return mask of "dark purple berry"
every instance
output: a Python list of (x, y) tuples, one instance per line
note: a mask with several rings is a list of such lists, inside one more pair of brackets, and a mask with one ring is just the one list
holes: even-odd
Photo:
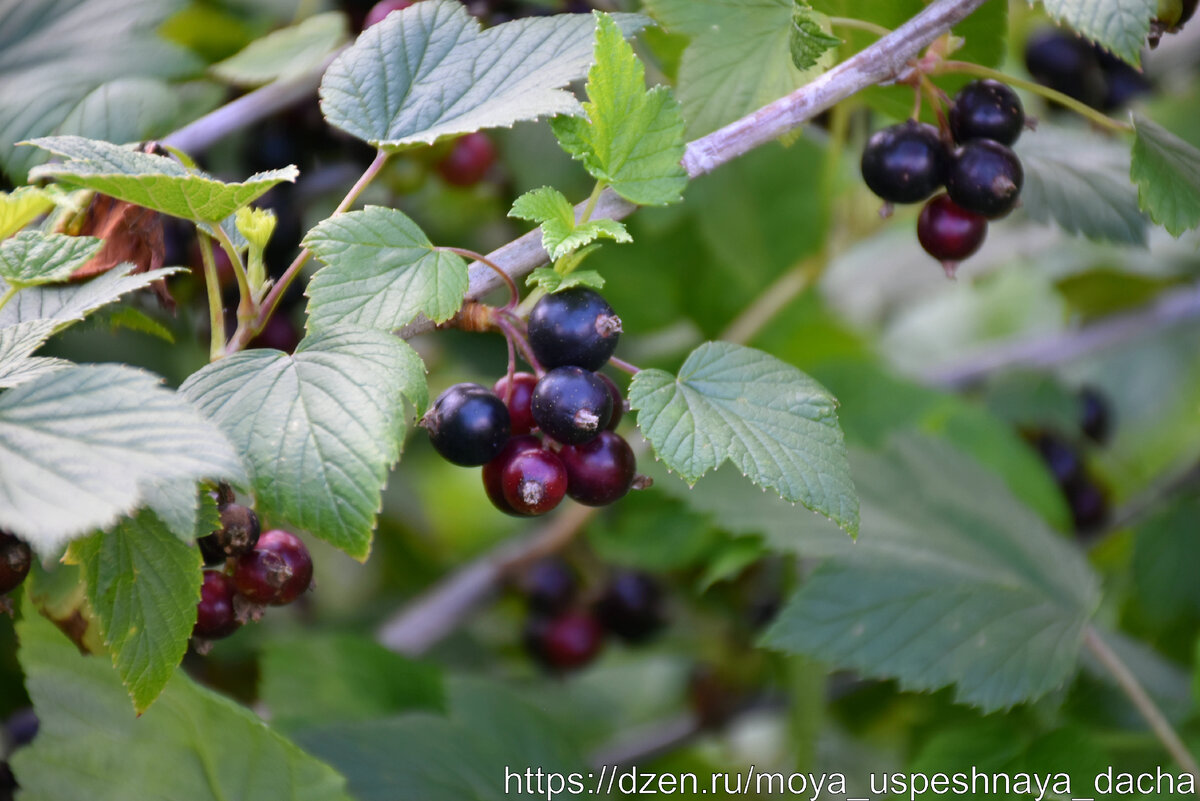
[(40, 720), (32, 707), (26, 707), (16, 711), (9, 717), (4, 726), (8, 740), (13, 749), (29, 745), (36, 737), (40, 728)]
[(544, 448), (520, 452), (506, 464), (501, 472), (501, 485), (504, 497), (510, 507), (520, 515), (535, 516), (544, 514), (554, 509), (562, 500), (567, 490), (567, 473), (559, 457)]
[(0, 595), (4, 595), (21, 585), (27, 576), (32, 566), (32, 553), (29, 545), (22, 540), (6, 532), (0, 531)]
[(894, 203), (914, 203), (926, 199), (944, 183), (948, 161), (948, 152), (935, 127), (910, 120), (878, 131), (869, 140), (863, 152), (861, 163), (862, 175), (868, 187), (883, 200)]
[(368, 12), (364, 20), (363, 25), (364, 30), (380, 22), (394, 11), (398, 11), (403, 10), (413, 5), (418, 0), (381, 0), (372, 7)]
[(221, 508), (219, 512), (222, 528), (197, 540), (206, 565), (214, 567), (230, 557), (236, 557), (252, 549), (258, 541), (261, 531), (259, 519), (253, 510), (240, 504), (232, 503)]
[(1075, 531), (1080, 534), (1088, 534), (1095, 533), (1107, 523), (1109, 516), (1109, 506), (1106, 492), (1093, 480), (1085, 475), (1072, 481), (1062, 488), (1071, 513)]
[(626, 641), (633, 643), (643, 642), (660, 629), (665, 622), (662, 607), (662, 592), (660, 586), (652, 577), (638, 571), (619, 571), (612, 576), (596, 607), (597, 616), (609, 632)]
[(496, 395), (505, 402), (509, 412), (512, 436), (516, 436), (530, 433), (536, 425), (530, 408), (533, 391), (538, 381), (537, 377), (531, 373), (517, 372), (513, 376), (511, 397), (507, 395), (509, 381), (506, 375), (495, 383), (493, 390)]
[(528, 568), (521, 580), (521, 585), (531, 609), (537, 612), (549, 615), (558, 613), (567, 608), (574, 599), (578, 589), (578, 583), (574, 572), (566, 562), (559, 558), (550, 557), (539, 561)]
[(631, 488), (636, 475), (636, 460), (632, 450), (624, 439), (611, 431), (602, 431), (596, 438), (584, 444), (565, 446), (559, 454), (568, 476), (567, 492), (570, 497), (582, 504), (590, 506), (602, 506), (610, 504), (622, 498)]
[(281, 530), (271, 530), (261, 534), (256, 548), (238, 558), (233, 575), (233, 579), (239, 594), (247, 600), (260, 605), (285, 605), (291, 603), (309, 588), (312, 580), (313, 564), (307, 548), (299, 538), (289, 532)]
[(613, 402), (611, 393), (605, 384), (592, 372), (577, 366), (563, 366), (551, 370), (542, 377), (535, 388), (531, 406), (534, 419), (543, 433), (564, 444), (574, 445), (590, 441), (603, 431), (611, 419)]
[(603, 366), (612, 355), (617, 345), (622, 328), (620, 319), (609, 304), (593, 289), (577, 287), (542, 297), (531, 311), (528, 322), (528, 336), (530, 346), (538, 360), (547, 369), (571, 365), (594, 371)]
[(1064, 487), (1083, 476), (1084, 468), (1082, 458), (1074, 447), (1062, 437), (1050, 432), (1037, 432), (1032, 437), (1032, 443), (1058, 485)]
[(237, 630), (241, 624), (236, 615), (234, 604), (234, 598), (236, 590), (233, 580), (220, 571), (204, 571), (201, 589), (201, 596), (197, 609), (197, 618), (193, 631), (193, 636), (204, 639), (215, 640), (227, 637)]
[(515, 457), (527, 451), (542, 450), (542, 442), (538, 437), (527, 434), (511, 438), (498, 455), (482, 467), (482, 478), (486, 494), (495, 507), (504, 513), (516, 516), (521, 514), (509, 504), (504, 495), (502, 480), (504, 469)]
[(920, 214), (917, 226), (918, 240), (927, 253), (944, 264), (951, 275), (957, 263), (973, 255), (983, 243), (987, 232), (987, 220), (982, 216), (961, 208), (945, 194), (939, 194), (927, 202)]
[(448, 462), (463, 466), (479, 466), (485, 464), (499, 454), (510, 437), (510, 417), (504, 402), (492, 392), (477, 383), (459, 383), (445, 390), (437, 399), (422, 421), (434, 447)]
[(1009, 86), (994, 80), (986, 79), (971, 82), (959, 91), (949, 112), (949, 122), (954, 139), (960, 143), (975, 139), (991, 139), (1005, 145), (1012, 145), (1020, 135), (1025, 123), (1023, 107), (1016, 93)]
[(598, 372), (597, 375), (600, 379), (608, 388), (613, 399), (613, 405), (612, 414), (607, 429), (611, 431), (616, 430), (623, 416), (624, 412), (625, 399), (620, 389), (614, 381), (606, 375)]
[(1112, 416), (1109, 402), (1099, 391), (1092, 387), (1083, 387), (1079, 393), (1081, 412), (1080, 424), (1083, 434), (1098, 444), (1105, 444), (1108, 440), (1111, 430), (1111, 420)]
[(989, 140), (974, 140), (965, 144), (956, 151), (947, 175), (946, 186), (950, 198), (960, 207), (990, 219), (1002, 217), (1015, 207), (1023, 184), (1023, 170), (1019, 159), (1013, 151), (1000, 143)]
[(475, 132), (462, 137), (455, 142), (449, 154), (436, 165), (439, 174), (449, 184), (460, 187), (469, 187), (479, 182), (487, 173), (496, 159), (496, 150), (490, 139), (484, 133)]
[(556, 616), (547, 618), (537, 617), (532, 618), (526, 628), (525, 642), (532, 655), (548, 668), (561, 671), (577, 669), (592, 661), (601, 650), (604, 640), (604, 631), (600, 623), (590, 614), (575, 610), (569, 610)]
[(1031, 36), (1027, 41), (1025, 53), (1026, 68), (1034, 79), (1041, 84), (1094, 107), (1100, 106), (1105, 94), (1105, 80), (1097, 57), (1091, 46), (1080, 37), (1053, 29), (1046, 29)]

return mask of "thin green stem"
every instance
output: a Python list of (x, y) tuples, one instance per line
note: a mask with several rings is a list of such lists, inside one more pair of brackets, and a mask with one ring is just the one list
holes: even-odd
[(249, 285), (246, 269), (236, 248), (223, 228), (219, 225), (213, 225), (215, 238), (225, 252), (231, 263), (237, 280), (240, 298), (238, 313), (239, 327), (248, 324), (252, 324), (257, 314), (258, 309)]
[(19, 291), (20, 287), (13, 285), (9, 285), (0, 297), (0, 309), (3, 309), (4, 307), (16, 294)]
[(501, 268), (485, 256), (475, 251), (456, 247), (442, 246), (434, 249), (440, 251), (452, 253), (465, 258), (473, 260), (485, 265), (498, 275), (508, 288), (510, 295), (508, 303), (502, 308), (508, 312), (516, 308), (520, 298), (519, 290), (513, 278)]
[(604, 190), (608, 186), (607, 182), (600, 180), (596, 184), (590, 196), (579, 220), (579, 224), (589, 221)]
[(1134, 130), (1132, 124), (1112, 119), (1081, 102), (1062, 93), (1031, 81), (1015, 77), (996, 70), (967, 62), (955, 61), (946, 61), (938, 66), (934, 74), (953, 72), (968, 74), (983, 78), (991, 78), (1033, 92), (1068, 108), (1092, 122), (1109, 130), (1128, 133)]
[(868, 32), (880, 37), (889, 36), (892, 32), (890, 29), (867, 21), (843, 17), (829, 17), (828, 19), (831, 26), (835, 28), (846, 28), (864, 31)]
[(212, 239), (203, 231), (198, 229), (197, 239), (203, 263), (210, 316), (211, 339), (210, 346), (210, 361), (216, 361), (224, 355), (226, 346), (224, 316), (218, 273), (212, 250)]

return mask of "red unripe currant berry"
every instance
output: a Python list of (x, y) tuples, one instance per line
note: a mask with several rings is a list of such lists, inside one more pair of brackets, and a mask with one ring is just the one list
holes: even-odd
[(986, 237), (988, 221), (981, 215), (962, 209), (945, 194), (940, 194), (926, 203), (919, 217), (917, 227), (918, 240), (926, 252), (945, 265), (948, 273), (952, 275), (958, 263), (976, 253)]
[(234, 606), (235, 586), (233, 581), (220, 571), (204, 571), (201, 589), (201, 596), (197, 609), (197, 619), (193, 631), (193, 636), (204, 639), (215, 640), (227, 637), (239, 628), (241, 624), (236, 615)]
[(537, 451), (542, 449), (543, 445), (539, 437), (527, 434), (511, 438), (499, 454), (482, 467), (482, 478), (486, 494), (495, 507), (506, 514), (517, 516), (522, 515), (508, 503), (505, 497), (502, 484), (502, 477), (504, 469), (515, 457), (527, 451)]
[(611, 431), (602, 431), (595, 439), (583, 444), (563, 447), (559, 454), (568, 476), (567, 494), (579, 503), (590, 506), (602, 506), (610, 504), (622, 498), (631, 488), (636, 475), (636, 460), (632, 450), (624, 439)]
[(313, 568), (311, 556), (303, 542), (293, 534), (282, 530), (271, 530), (261, 534), (256, 548), (238, 558), (233, 577), (238, 593), (251, 602), (262, 605), (286, 605), (297, 599), (311, 584)]
[(370, 9), (364, 19), (363, 26), (364, 30), (380, 22), (394, 11), (401, 11), (413, 5), (419, 0), (381, 0)]
[(567, 490), (567, 473), (560, 459), (553, 452), (543, 449), (525, 451), (518, 454), (505, 465), (501, 473), (501, 486), (505, 500), (514, 511), (524, 516), (536, 516), (552, 511), (562, 500)]
[(507, 376), (500, 378), (495, 384), (493, 390), (496, 395), (505, 402), (509, 412), (512, 435), (516, 436), (530, 433), (536, 426), (531, 409), (531, 402), (533, 391), (539, 381), (535, 375), (525, 372), (516, 372), (513, 376), (511, 397), (508, 393), (509, 382)]
[(615, 431), (619, 424), (623, 416), (624, 412), (625, 399), (620, 389), (614, 381), (606, 375), (600, 373), (596, 373), (597, 377), (608, 387), (613, 400), (612, 414), (606, 429), (611, 431)]
[(22, 584), (31, 569), (32, 561), (32, 553), (29, 545), (22, 540), (6, 532), (0, 531), (0, 595), (6, 594)]
[(586, 612), (575, 610), (569, 610), (549, 618), (533, 618), (526, 629), (526, 644), (534, 656), (548, 668), (562, 671), (580, 668), (593, 660), (601, 650), (604, 640), (604, 629), (596, 618)]
[(460, 187), (470, 187), (482, 180), (494, 163), (497, 155), (496, 150), (490, 139), (483, 133), (475, 132), (462, 137), (455, 142), (451, 150), (436, 166), (439, 175), (449, 184)]
[(219, 512), (222, 528), (197, 540), (206, 565), (214, 566), (231, 557), (237, 557), (252, 549), (257, 543), (261, 532), (260, 521), (253, 510), (240, 504), (232, 503), (222, 506)]

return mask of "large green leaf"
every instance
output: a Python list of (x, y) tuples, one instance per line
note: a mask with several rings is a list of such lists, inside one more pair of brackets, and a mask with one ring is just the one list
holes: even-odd
[(704, 135), (785, 95), (805, 84), (831, 63), (828, 56), (822, 58), (819, 66), (807, 71), (797, 69), (791, 59), (791, 35), (793, 0), (646, 0), (645, 4), (651, 15), (669, 31), (690, 37), (691, 41), (684, 53), (678, 76), (678, 94), (691, 138)]
[(152, 512), (144, 511), (123, 520), (111, 530), (98, 533), (71, 545), (72, 560), (83, 566), (86, 578), (88, 599), (99, 620), (104, 641), (111, 651), (113, 662), (139, 714), (145, 711), (161, 693), (184, 655), (196, 620), (201, 580), (200, 550), (179, 540)]
[(35, 614), (18, 624), (19, 656), (39, 722), (36, 742), (13, 755), (10, 763), (20, 783), (23, 801), (58, 801), (84, 798), (97, 801), (231, 801), (235, 799), (277, 799), (281, 801), (348, 801), (343, 777), (271, 730), (249, 710), (193, 682), (180, 670), (173, 675), (158, 702), (139, 718), (130, 707), (128, 696), (107, 660), (84, 656), (50, 623)]
[(595, 179), (606, 182), (625, 199), (641, 205), (661, 205), (680, 202), (687, 183), (687, 174), (681, 164), (685, 149), (684, 122), (679, 104), (668, 87), (659, 86), (647, 91), (643, 66), (610, 15), (598, 14), (594, 64), (589, 71), (586, 89), (589, 100), (583, 104), (586, 118), (563, 116), (552, 120), (553, 130), (564, 149), (583, 164)]
[(71, 185), (91, 189), (134, 204), (176, 217), (213, 224), (219, 223), (281, 182), (294, 182), (298, 172), (294, 165), (256, 174), (242, 182), (225, 183), (196, 170), (189, 169), (174, 159), (124, 147), (103, 141), (76, 136), (56, 136), (34, 139), (30, 143), (61, 157), (67, 161), (41, 165), (30, 171), (31, 178), (53, 178)]
[[(550, 115), (579, 113), (579, 104), (564, 86), (583, 75), (592, 56), (593, 18), (585, 15), (560, 15), (527, 19), (483, 29), (458, 0), (425, 0), (368, 28), (326, 71), (320, 89), (322, 111), (331, 124), (379, 147), (399, 148), (490, 127), (510, 127), (516, 122)], [(615, 15), (627, 36), (642, 28), (648, 20), (635, 14)]]
[(858, 503), (849, 469), (843, 435), (837, 420), (835, 398), (815, 381), (797, 369), (765, 353), (737, 345), (716, 342), (703, 344), (686, 359), (677, 378), (661, 370), (643, 370), (635, 376), (628, 392), (631, 405), (638, 413), (638, 425), (666, 465), (692, 484), (728, 459), (758, 485), (776, 490), (782, 498), (826, 515), (852, 534), (858, 530)]
[(92, 237), (76, 237), (59, 234), (46, 235), (36, 231), (27, 231), (20, 233), (0, 243), (0, 278), (9, 286), (21, 288), (64, 281), (99, 251), (102, 241)]
[(0, 239), (7, 238), (41, 215), (53, 209), (53, 203), (47, 191), (38, 187), (24, 186), (9, 192), (0, 192)]
[(310, 299), (308, 324), (311, 331), (342, 324), (390, 331), (400, 328), (421, 314), (438, 323), (449, 319), (460, 309), (468, 286), (468, 273), (462, 257), (436, 249), (425, 234), (408, 216), (398, 210), (370, 205), (364, 209), (328, 218), (308, 233), (303, 243), (327, 266), (315, 273), (305, 292)]
[(327, 329), (306, 338), (291, 356), (275, 350), (261, 349), (235, 354), (203, 368), (184, 383), (179, 390), (220, 426), (245, 457), (249, 467), (258, 510), (269, 524), (295, 526), (328, 541), (361, 561), (367, 557), (388, 469), (398, 460), (410, 409), (421, 412), (428, 401), (423, 362), (407, 344), (391, 335), (371, 329)]
[(1134, 115), (1136, 134), (1132, 154), (1131, 176), (1138, 186), (1139, 203), (1153, 221), (1165, 227), (1172, 235), (1177, 237), (1200, 224), (1200, 150), (1148, 119)]
[(881, 454), (861, 454), (853, 463), (863, 506), (862, 531), (856, 544), (844, 546), (805, 581), (764, 638), (769, 647), (801, 653), (872, 676), (896, 678), (906, 688), (930, 690), (954, 683), (958, 700), (991, 710), (1036, 698), (1063, 684), (1075, 669), (1085, 626), (1099, 601), (1097, 581), (1083, 558), (1010, 494), (1001, 481), (946, 444), (922, 438), (898, 438)]
[(551, 187), (542, 187), (523, 194), (515, 200), (508, 216), (538, 223), (541, 227), (543, 247), (553, 261), (572, 253), (600, 238), (608, 238), (620, 243), (633, 241), (622, 222), (602, 218), (578, 224), (574, 208), (562, 193)]
[(45, 357), (36, 357), (32, 355), (56, 330), (56, 322), (48, 320), (30, 320), (0, 329), (0, 388), (13, 387), (46, 373), (69, 366), (70, 362), (61, 359)]
[(209, 70), (220, 79), (243, 86), (255, 86), (302, 73), (316, 68), (341, 45), (346, 36), (346, 17), (338, 11), (314, 15), (295, 25), (275, 31), (265, 37), (256, 40), (234, 55), (212, 66)]
[(223, 434), (177, 394), (163, 387), (157, 376), (118, 364), (64, 368), (27, 382), (0, 395), (0, 526), (28, 539), (39, 552), (49, 554), (70, 539), (113, 524), (120, 517), (146, 504), (149, 494), (174, 487), (194, 494), (194, 485), (172, 483), (176, 480), (224, 479), (237, 483), (246, 480), (242, 464)]
[(1188, 620), (1200, 614), (1200, 583), (1192, 580), (1200, 568), (1200, 551), (1195, 546), (1195, 522), (1200, 511), (1200, 499), (1185, 498), (1161, 510), (1137, 527), (1133, 541), (1131, 571), (1138, 606), (1143, 609), (1147, 617), (1165, 628), (1181, 619)]
[[(55, 331), (61, 330), (82, 319), (91, 312), (118, 299), (123, 295), (182, 271), (182, 268), (168, 268), (131, 274), (137, 266), (126, 262), (88, 281), (63, 285), (31, 287), (20, 292), (0, 310), (0, 327), (11, 326), (21, 322), (47, 320), (55, 322)], [(0, 289), (7, 289), (7, 285), (0, 278)]]
[(1146, 37), (1150, 30), (1150, 23), (1157, 13), (1158, 0), (1042, 0), (1042, 4), (1048, 15), (1072, 28), (1101, 45), (1126, 61), (1136, 66), (1140, 64), (1141, 51), (1145, 47)]

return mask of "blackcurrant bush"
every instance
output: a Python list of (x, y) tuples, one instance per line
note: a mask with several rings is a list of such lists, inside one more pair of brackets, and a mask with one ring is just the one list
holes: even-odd
[(1085, 436), (1099, 444), (1106, 443), (1111, 432), (1111, 422), (1112, 416), (1110, 404), (1103, 394), (1092, 387), (1083, 387), (1079, 393), (1079, 398), (1081, 410), (1080, 423), (1081, 430)]
[(204, 639), (212, 640), (221, 639), (230, 635), (239, 628), (241, 624), (235, 613), (234, 600), (236, 590), (233, 580), (220, 571), (204, 571), (201, 589), (201, 596), (197, 609), (197, 618), (193, 631), (193, 636)]
[(594, 616), (583, 611), (569, 610), (552, 617), (534, 616), (526, 627), (525, 642), (532, 655), (545, 666), (554, 670), (562, 671), (580, 668), (593, 660), (600, 651), (604, 642), (604, 629)]
[(609, 423), (612, 413), (612, 396), (606, 385), (592, 372), (577, 366), (562, 366), (549, 371), (541, 379), (534, 390), (531, 406), (534, 419), (545, 434), (564, 444), (581, 444), (595, 438)]
[(1106, 493), (1094, 480), (1085, 475), (1080, 477), (1064, 486), (1063, 490), (1070, 510), (1075, 531), (1079, 534), (1091, 534), (1103, 527), (1109, 516), (1109, 505)]
[(608, 388), (613, 399), (613, 408), (611, 417), (607, 427), (608, 430), (616, 430), (624, 414), (625, 400), (623, 395), (620, 389), (614, 381), (606, 375), (597, 372), (597, 375), (600, 379)]
[(1020, 135), (1025, 122), (1024, 111), (1019, 98), (1011, 88), (998, 81), (986, 79), (971, 82), (961, 89), (956, 96), (949, 112), (949, 122), (954, 139), (960, 143), (975, 139), (991, 139), (1005, 145), (1012, 145)]
[(549, 615), (560, 612), (567, 608), (575, 598), (578, 588), (578, 584), (575, 573), (565, 561), (555, 556), (540, 560), (530, 566), (521, 579), (521, 585), (531, 610)]
[(497, 456), (482, 467), (482, 478), (486, 494), (495, 507), (504, 513), (516, 516), (521, 515), (507, 501), (504, 494), (502, 479), (504, 468), (517, 456), (526, 451), (542, 450), (542, 441), (537, 437), (529, 434), (512, 437)]
[(214, 567), (230, 557), (236, 557), (252, 549), (258, 541), (261, 531), (259, 519), (253, 510), (240, 504), (232, 503), (224, 506), (219, 511), (222, 528), (199, 539), (198, 543), (206, 565)]
[(535, 516), (547, 513), (557, 507), (567, 492), (567, 473), (559, 457), (552, 452), (544, 449), (524, 451), (518, 454), (505, 465), (501, 473), (501, 485), (504, 497), (512, 509), (520, 515)]
[(289, 532), (281, 530), (271, 530), (262, 533), (255, 548), (238, 559), (233, 574), (233, 580), (240, 595), (250, 602), (261, 605), (285, 605), (294, 601), (309, 588), (312, 579), (313, 563), (307, 548), (299, 538)]
[(1079, 37), (1053, 29), (1048, 29), (1034, 34), (1027, 40), (1025, 54), (1026, 68), (1034, 79), (1041, 84), (1094, 107), (1099, 106), (1106, 92), (1104, 77), (1094, 51), (1086, 41)]
[(493, 390), (498, 397), (505, 401), (509, 412), (512, 436), (529, 434), (536, 425), (532, 417), (531, 404), (532, 394), (538, 380), (535, 375), (525, 372), (518, 372), (513, 375), (511, 396), (508, 396), (509, 381), (506, 375), (495, 383)]
[(368, 12), (364, 20), (363, 25), (364, 30), (380, 22), (394, 11), (398, 11), (403, 10), (413, 5), (418, 0), (381, 0), (372, 7)]
[(944, 183), (948, 161), (948, 153), (936, 127), (912, 120), (877, 131), (869, 140), (863, 152), (861, 163), (862, 175), (868, 187), (883, 200), (894, 203), (912, 203), (924, 200)]
[(1020, 161), (1012, 150), (1000, 143), (989, 140), (973, 140), (961, 146), (955, 153), (947, 175), (946, 186), (950, 198), (960, 207), (990, 219), (1002, 217), (1014, 208), (1018, 200), (1024, 176)]
[(490, 139), (484, 133), (474, 132), (466, 135), (457, 140), (448, 154), (435, 166), (439, 174), (450, 185), (461, 187), (470, 187), (481, 181), (496, 160), (496, 150)]
[(607, 630), (623, 640), (633, 643), (643, 642), (660, 629), (665, 622), (662, 607), (662, 591), (657, 581), (642, 572), (622, 570), (613, 575), (596, 605), (597, 616)]
[(451, 463), (464, 466), (479, 466), (485, 464), (499, 454), (510, 437), (510, 416), (502, 400), (481, 385), (472, 383), (461, 383), (448, 388), (438, 397), (422, 423), (427, 430), (434, 448)]
[(983, 243), (987, 232), (987, 220), (982, 216), (961, 208), (945, 194), (939, 194), (927, 202), (920, 214), (917, 226), (918, 240), (927, 253), (943, 263), (951, 276), (957, 263), (973, 255)]
[(1084, 471), (1083, 460), (1075, 448), (1066, 440), (1055, 433), (1042, 431), (1034, 433), (1031, 438), (1032, 443), (1058, 485), (1064, 487), (1080, 478)]
[(622, 328), (620, 319), (609, 304), (593, 289), (576, 287), (542, 297), (531, 311), (528, 322), (529, 344), (538, 360), (547, 369), (571, 365), (594, 371), (603, 366), (612, 355), (617, 345)]
[(22, 584), (31, 569), (32, 563), (32, 553), (29, 545), (17, 537), (6, 532), (0, 531), (0, 595), (6, 594)]
[(559, 454), (568, 476), (567, 494), (579, 503), (590, 506), (602, 506), (610, 504), (622, 498), (631, 488), (636, 475), (636, 460), (632, 450), (624, 439), (611, 431), (603, 431), (594, 439), (584, 444), (564, 446)]

